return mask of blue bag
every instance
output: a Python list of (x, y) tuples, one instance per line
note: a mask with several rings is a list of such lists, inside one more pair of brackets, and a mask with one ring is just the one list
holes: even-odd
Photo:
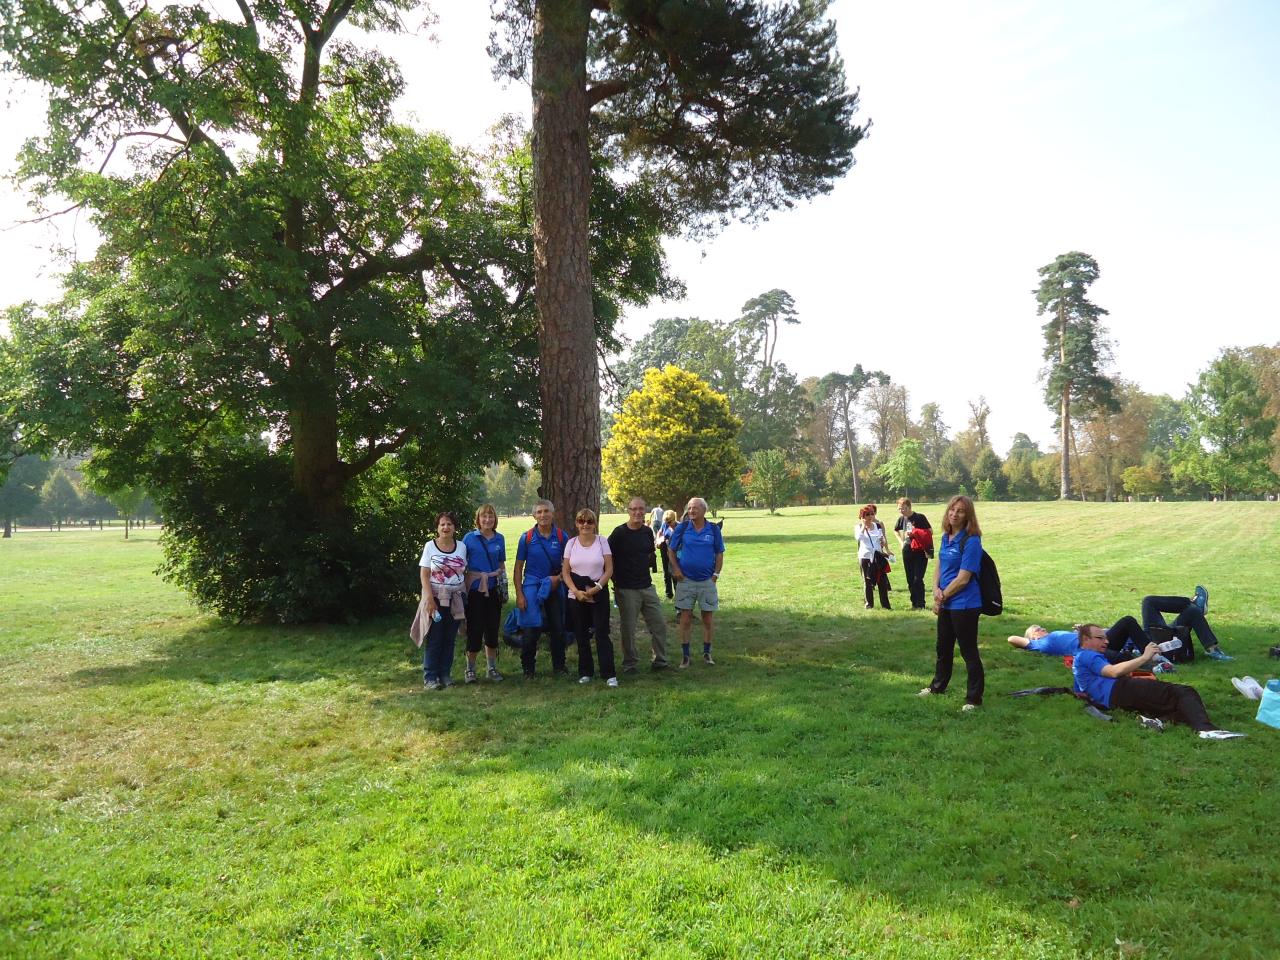
[(1267, 684), (1263, 692), (1256, 717), (1258, 721), (1274, 728), (1280, 729), (1280, 679), (1272, 679)]
[(505, 618), (502, 628), (503, 639), (508, 645), (518, 649), (522, 648), (522, 641), (518, 619), (518, 610), (517, 606), (512, 606)]

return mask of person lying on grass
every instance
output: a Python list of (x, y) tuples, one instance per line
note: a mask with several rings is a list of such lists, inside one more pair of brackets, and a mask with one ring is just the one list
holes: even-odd
[(1080, 649), (1073, 659), (1074, 689), (1104, 708), (1118, 708), (1137, 712), (1142, 725), (1158, 731), (1163, 730), (1165, 719), (1176, 719), (1192, 727), (1201, 739), (1213, 740), (1239, 738), (1245, 735), (1217, 728), (1210, 720), (1198, 691), (1186, 685), (1129, 676), (1136, 670), (1152, 662), (1159, 651), (1157, 644), (1149, 643), (1138, 657), (1122, 663), (1110, 664), (1104, 655), (1108, 645), (1107, 633), (1097, 624), (1081, 624), (1078, 630)]
[[(1032, 624), (1019, 636), (1009, 636), (1006, 641), (1013, 647), (1051, 656), (1074, 656), (1080, 648), (1078, 629), (1049, 631), (1037, 624)], [(1107, 645), (1104, 655), (1110, 663), (1119, 663), (1130, 659), (1152, 641), (1134, 617), (1124, 616), (1106, 631)], [(1153, 662), (1153, 673), (1172, 672), (1174, 665), (1165, 657), (1159, 653)]]
[(1220, 661), (1230, 661), (1234, 659), (1223, 651), (1216, 636), (1207, 621), (1208, 591), (1204, 586), (1196, 585), (1193, 597), (1177, 596), (1147, 596), (1142, 599), (1141, 609), (1143, 626), (1149, 632), (1153, 626), (1165, 627), (1169, 626), (1162, 615), (1168, 613), (1176, 614), (1176, 618), (1171, 626), (1176, 629), (1185, 626), (1195, 633), (1209, 658)]

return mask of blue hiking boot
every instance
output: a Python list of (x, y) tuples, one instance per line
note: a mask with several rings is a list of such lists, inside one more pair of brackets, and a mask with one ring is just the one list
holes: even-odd
[(1207, 614), (1208, 598), (1208, 592), (1206, 588), (1200, 584), (1195, 587), (1195, 594), (1193, 603), (1199, 607), (1202, 614)]

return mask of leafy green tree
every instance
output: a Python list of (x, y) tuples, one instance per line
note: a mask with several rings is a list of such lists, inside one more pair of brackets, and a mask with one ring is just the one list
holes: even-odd
[(971, 481), (969, 471), (954, 442), (948, 446), (942, 455), (936, 475), (940, 488), (939, 492), (947, 496), (951, 495), (963, 488), (967, 488)]
[(746, 329), (757, 331), (761, 352), (761, 366), (763, 370), (772, 371), (779, 334), (779, 324), (798, 325), (800, 321), (794, 300), (786, 290), (772, 289), (749, 300), (743, 305), (738, 322)]
[(1004, 494), (1006, 478), (1002, 470), (1003, 463), (989, 445), (980, 450), (975, 460), (971, 473), (971, 477), (977, 490), (982, 481), (990, 481), (990, 493), (982, 498), (987, 500), (995, 499)]
[(1203, 485), (1226, 499), (1233, 493), (1261, 491), (1275, 486), (1280, 480), (1268, 465), (1273, 455), (1271, 441), (1277, 422), (1265, 414), (1266, 401), (1250, 365), (1238, 353), (1224, 352), (1200, 376), (1187, 401), (1187, 409), (1192, 429), (1191, 435), (1174, 449), (1172, 461), (1174, 477)]
[(770, 514), (775, 513), (778, 507), (787, 503), (799, 491), (800, 479), (798, 471), (788, 462), (784, 450), (756, 450), (748, 460), (748, 472), (744, 488), (750, 498), (764, 503)]
[[(231, 616), (310, 620), (358, 617), (416, 590), (412, 553), (435, 508), (460, 506), (482, 465), (534, 446), (539, 422), (530, 227), (530, 148), (522, 131), (506, 123), (482, 155), (456, 149), (445, 139), (395, 121), (391, 106), (405, 89), (395, 63), (340, 36), (351, 18), (359, 27), (395, 30), (412, 0), (330, 0), (291, 4), (240, 0), (234, 14), (191, 0), (154, 7), (138, 0), (92, 4), (0, 0), (0, 42), (10, 67), (48, 91), (47, 127), (22, 152), (17, 175), (39, 196), (63, 195), (91, 213), (104, 240), (94, 261), (72, 268), (59, 303), (13, 310), (7, 352), (22, 375), (0, 385), (0, 420), (22, 416), (22, 439), (35, 449), (94, 449), (110, 486), (144, 485), (156, 495), (166, 517), (166, 570), (207, 605)], [(660, 214), (647, 187), (612, 178), (599, 158), (583, 240), (594, 240), (595, 286), (586, 292), (602, 322), (664, 285)]]
[(51, 520), (60, 532), (63, 523), (76, 517), (81, 507), (81, 498), (65, 469), (58, 468), (44, 483), (41, 490), (41, 503)]
[(671, 317), (657, 319), (647, 333), (633, 344), (625, 360), (618, 362), (614, 367), (617, 390), (615, 404), (619, 408), (623, 400), (632, 393), (642, 388), (645, 371), (651, 368), (660, 370), (670, 364), (693, 370), (690, 362), (688, 336), (692, 325), (700, 322), (695, 318)]
[(1061, 436), (1060, 487), (1060, 499), (1070, 498), (1070, 435), (1072, 418), (1099, 409), (1115, 409), (1112, 381), (1102, 372), (1111, 352), (1100, 320), (1109, 312), (1088, 300), (1088, 289), (1099, 277), (1098, 264), (1091, 256), (1080, 252), (1069, 252), (1039, 269), (1040, 285), (1034, 292), (1037, 303), (1037, 315), (1050, 317), (1042, 327), (1045, 339), (1044, 358), (1047, 362), (1045, 394), (1046, 402), (1056, 413)]
[(991, 501), (997, 499), (998, 495), (997, 482), (989, 478), (984, 478), (977, 481), (975, 488), (975, 495), (978, 500)]
[(1165, 494), (1169, 487), (1169, 477), (1167, 467), (1159, 454), (1152, 452), (1146, 455), (1141, 464), (1125, 468), (1121, 476), (1121, 483), (1127, 493), (1140, 499), (1153, 497)]
[(6, 478), (0, 485), (0, 516), (3, 520), (3, 539), (11, 538), (16, 519), (30, 513), (41, 504), (41, 491), (49, 472), (49, 464), (43, 458), (30, 454), (16, 456), (11, 462)]
[(947, 426), (942, 418), (939, 405), (933, 401), (921, 407), (919, 423), (917, 429), (919, 433), (926, 464), (928, 470), (936, 472), (942, 455), (949, 443)]
[(798, 476), (799, 492), (810, 505), (817, 504), (825, 494), (826, 488), (826, 474), (821, 465), (812, 456), (806, 455), (801, 460), (798, 466)]
[(725, 397), (712, 390), (702, 378), (672, 365), (660, 370), (646, 371), (644, 388), (628, 396), (615, 423), (612, 439), (603, 451), (603, 480), (613, 503), (624, 503), (637, 494), (651, 503), (670, 504), (678, 513), (692, 496), (702, 496), (710, 502), (721, 502), (731, 483), (741, 474), (745, 462), (735, 440), (741, 423), (732, 415)]
[(624, 159), (633, 182), (653, 186), (670, 218), (668, 227), (727, 220), (730, 216), (762, 214), (825, 191), (851, 166), (853, 149), (866, 131), (852, 122), (858, 95), (847, 91), (833, 23), (825, 20), (825, 0), (778, 4), (755, 0), (709, 3), (672, 3), (662, 0), (604, 3), (597, 0), (501, 0), (494, 5), (498, 26), (491, 44), (498, 71), (530, 82), (533, 96), (534, 251), (544, 411), (543, 464), (546, 491), (556, 502), (594, 504), (598, 493), (599, 452), (579, 439), (598, 436), (598, 381), (587, 223), (591, 153)]
[(500, 515), (513, 515), (520, 512), (525, 503), (525, 478), (518, 473), (510, 463), (490, 464), (485, 468), (483, 480), (484, 501), (492, 503)]
[(885, 479), (891, 489), (902, 491), (902, 495), (909, 497), (911, 488), (920, 488), (925, 482), (927, 474), (921, 441), (908, 438), (900, 441), (889, 458), (876, 470), (877, 474)]
[(824, 375), (819, 384), (819, 396), (834, 403), (839, 416), (839, 422), (844, 438), (844, 451), (849, 463), (849, 473), (854, 503), (861, 501), (861, 479), (859, 475), (857, 429), (857, 407), (861, 394), (872, 384), (888, 384), (889, 376), (880, 370), (866, 371), (858, 363), (849, 374), (834, 372)]

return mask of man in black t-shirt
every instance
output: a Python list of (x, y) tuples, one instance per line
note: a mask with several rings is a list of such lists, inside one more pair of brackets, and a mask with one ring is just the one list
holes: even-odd
[(666, 628), (661, 605), (651, 579), (655, 556), (655, 537), (647, 522), (646, 501), (640, 497), (634, 497), (627, 503), (628, 521), (615, 528), (608, 538), (614, 565), (613, 584), (621, 625), (624, 672), (634, 672), (637, 667), (636, 628), (639, 615), (643, 615), (651, 637), (652, 652), (651, 669), (660, 670), (670, 667), (666, 655)]
[[(894, 529), (898, 534), (901, 545), (903, 563), (913, 609), (925, 609), (925, 597), (924, 578), (931, 549), (919, 549), (913, 545), (912, 532), (915, 530), (930, 531), (929, 540), (931, 544), (931, 527), (926, 517), (922, 514), (914, 512), (911, 501), (905, 497), (897, 501), (900, 515)], [(920, 542), (917, 536), (915, 543)]]

